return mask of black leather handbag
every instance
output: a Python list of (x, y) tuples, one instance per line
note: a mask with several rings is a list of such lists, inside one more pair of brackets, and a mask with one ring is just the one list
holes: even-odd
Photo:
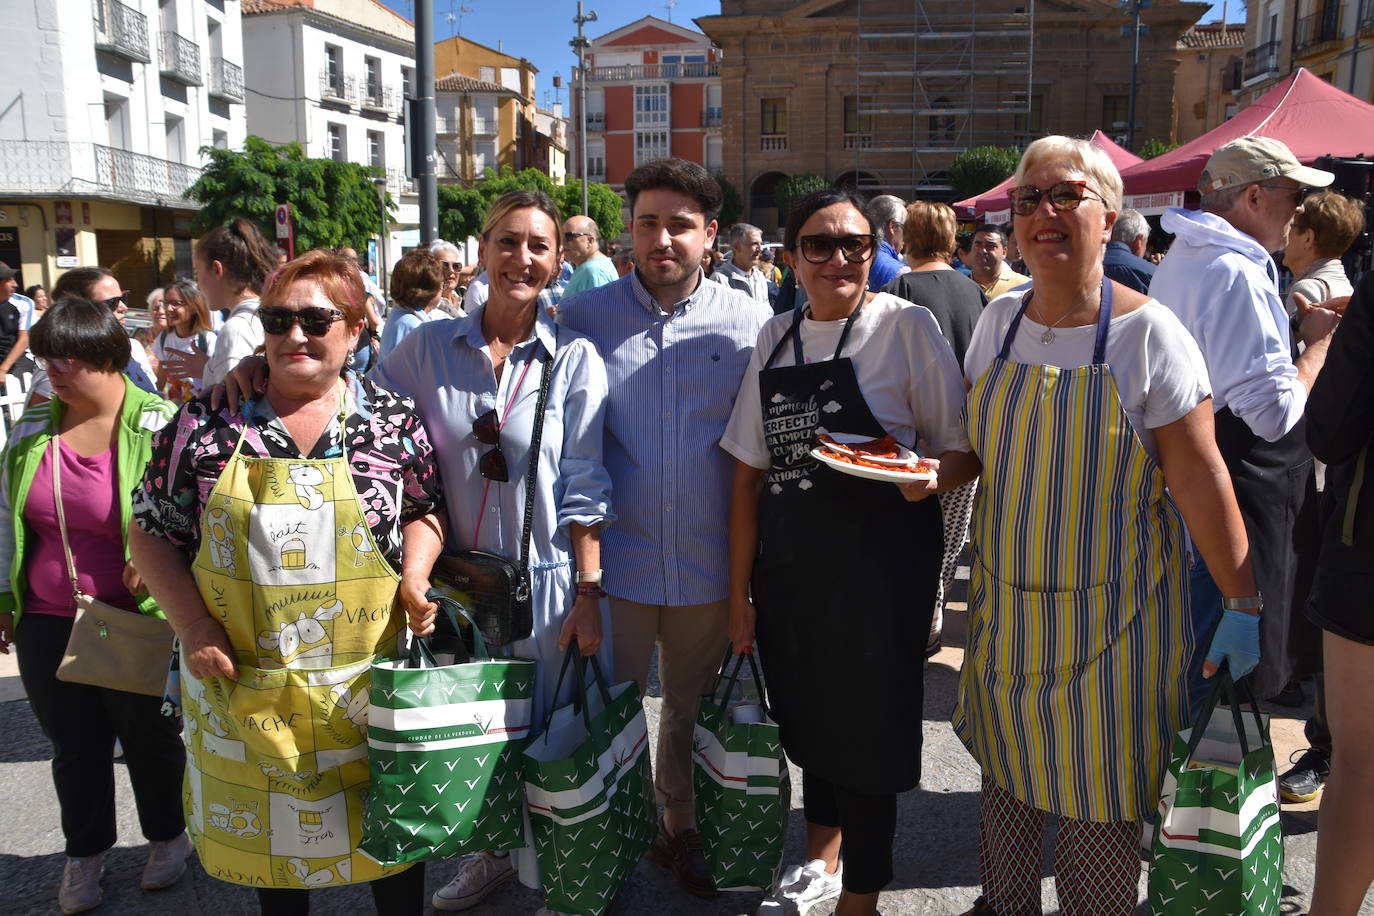
[(532, 608), (529, 572), (529, 550), (534, 509), (534, 499), (546, 402), (555, 355), (548, 354), (542, 369), (525, 486), (525, 507), (518, 563), (486, 551), (471, 549), (438, 557), (431, 577), (434, 585), (463, 606), (489, 646), (503, 646), (532, 636)]

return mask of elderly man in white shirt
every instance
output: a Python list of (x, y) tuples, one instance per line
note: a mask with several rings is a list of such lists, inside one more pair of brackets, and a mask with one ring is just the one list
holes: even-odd
[[(1261, 617), (1261, 660), (1251, 680), (1261, 700), (1277, 694), (1302, 667), (1290, 652), (1289, 625), (1295, 601), (1305, 600), (1306, 583), (1299, 583), (1299, 550), (1317, 548), (1318, 533), (1302, 511), (1315, 494), (1312, 456), (1306, 445), (1302, 419), (1308, 394), (1322, 366), (1339, 316), (1325, 308), (1307, 311), (1300, 332), (1307, 349), (1296, 357), (1288, 318), (1278, 293), (1276, 267), (1269, 253), (1283, 249), (1307, 186), (1327, 186), (1334, 180), (1331, 173), (1303, 166), (1281, 141), (1247, 136), (1223, 145), (1211, 156), (1199, 180), (1201, 211), (1168, 210), (1161, 226), (1177, 238), (1152, 280), (1149, 293), (1176, 312), (1202, 350), (1213, 390), (1217, 443), (1229, 470), (1248, 533), (1252, 560), (1264, 605)], [(1192, 607), (1199, 646), (1206, 646), (1223, 611), (1223, 601), (1199, 559), (1193, 567)], [(1199, 654), (1190, 673), (1194, 709), (1205, 691)]]

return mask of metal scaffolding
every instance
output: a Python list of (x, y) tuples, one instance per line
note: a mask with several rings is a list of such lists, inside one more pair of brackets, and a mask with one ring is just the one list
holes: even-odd
[(853, 156), (854, 185), (863, 192), (888, 191), (908, 198), (941, 198), (951, 191), (944, 172), (958, 154), (980, 145), (1022, 145), (1024, 136), (1039, 129), (1032, 121), (1034, 0), (908, 0), (857, 0), (856, 74), (860, 92), (856, 111), (846, 113), (844, 152)]

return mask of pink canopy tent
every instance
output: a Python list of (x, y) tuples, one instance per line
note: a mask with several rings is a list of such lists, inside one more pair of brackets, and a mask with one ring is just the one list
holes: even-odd
[[(971, 218), (980, 215), (994, 222), (1002, 222), (1008, 219), (1010, 206), (1009, 191), (1013, 184), (1013, 179), (1009, 177), (987, 192), (953, 204), (956, 213), (963, 217)], [(1090, 143), (1107, 153), (1120, 172), (1142, 163), (1142, 159), (1117, 144), (1099, 129), (1089, 139)]]
[(1250, 135), (1278, 139), (1285, 143), (1299, 160), (1308, 164), (1321, 155), (1350, 156), (1374, 153), (1374, 106), (1342, 91), (1301, 68), (1224, 123), (1191, 142), (1158, 157), (1146, 161), (1122, 173), (1128, 206), (1146, 213), (1159, 213), (1169, 206), (1183, 206), (1183, 193), (1195, 189), (1206, 162), (1214, 150), (1231, 140)]

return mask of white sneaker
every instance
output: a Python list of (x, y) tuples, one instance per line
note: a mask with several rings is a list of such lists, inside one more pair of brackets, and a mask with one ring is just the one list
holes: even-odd
[(515, 873), (510, 855), (496, 856), (486, 853), (469, 854), (459, 860), (457, 873), (451, 881), (433, 894), (432, 903), (435, 909), (446, 911), (459, 911), (468, 909), (478, 904), (503, 882), (513, 877)]
[(192, 849), (192, 845), (188, 835), (184, 832), (170, 841), (150, 842), (149, 855), (141, 879), (142, 890), (155, 890), (167, 888), (173, 885), (186, 870), (186, 861)]
[(795, 866), (782, 875), (773, 894), (763, 900), (756, 912), (756, 916), (804, 916), (816, 903), (838, 897), (842, 889), (843, 864), (841, 863), (834, 874), (827, 874), (824, 860), (812, 860), (801, 866)]
[(103, 873), (103, 853), (87, 857), (67, 857), (59, 890), (59, 904), (62, 912), (68, 916), (93, 909), (101, 903), (103, 894), (100, 884)]

